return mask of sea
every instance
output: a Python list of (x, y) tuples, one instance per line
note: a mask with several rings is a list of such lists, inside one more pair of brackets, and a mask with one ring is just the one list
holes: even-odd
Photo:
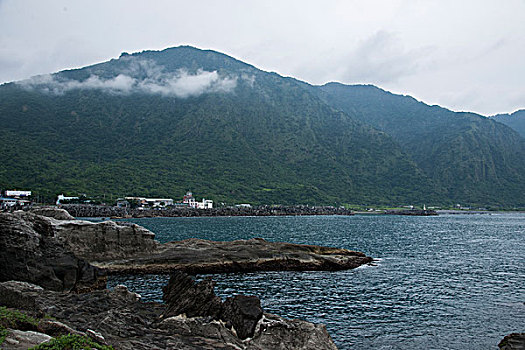
[[(374, 258), (374, 263), (353, 270), (333, 272), (269, 272), (222, 274), (211, 275), (216, 282), (216, 293), (223, 298), (237, 294), (257, 295), (265, 311), (285, 317), (325, 324), (335, 343), (341, 349), (498, 349), (497, 345), (504, 336), (513, 332), (525, 332), (525, 213), (495, 213), (490, 215), (445, 215), (424, 217), (377, 215), (332, 216), (240, 217), (186, 218), (151, 218), (126, 220), (143, 226), (153, 231), (160, 242), (185, 239), (193, 237), (214, 240), (230, 240), (260, 237), (270, 241), (281, 241), (339, 247), (361, 251)], [(169, 276), (163, 275), (111, 276), (109, 287), (124, 284), (148, 301), (162, 301), (162, 286), (166, 284)]]

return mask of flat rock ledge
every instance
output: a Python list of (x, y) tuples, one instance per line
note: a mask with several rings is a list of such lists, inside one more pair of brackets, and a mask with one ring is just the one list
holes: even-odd
[[(4, 238), (0, 242), (11, 249), (11, 253), (0, 253), (0, 261), (8, 262), (22, 250), (32, 255), (33, 247), (28, 246), (27, 240), (21, 240), (21, 235), (26, 235), (34, 241), (33, 246), (42, 246), (42, 241), (49, 242), (60, 246), (63, 250), (73, 253), (76, 258), (86, 261), (110, 274), (133, 274), (137, 273), (162, 274), (180, 271), (192, 274), (269, 271), (333, 271), (350, 269), (373, 262), (371, 258), (360, 252), (337, 248), (277, 242), (269, 242), (260, 238), (225, 242), (196, 239), (190, 239), (162, 244), (156, 241), (154, 233), (138, 225), (126, 222), (115, 222), (111, 221), (95, 222), (71, 219), (63, 209), (47, 208), (38, 210), (39, 215), (29, 212), (0, 213), (0, 230)], [(33, 283), (38, 281), (23, 279)], [(19, 259), (22, 265), (24, 259)]]
[(152, 274), (169, 273), (176, 270), (192, 274), (228, 273), (237, 272), (272, 271), (333, 271), (351, 269), (370, 263), (373, 259), (360, 252), (336, 248), (278, 242), (269, 242), (259, 238), (247, 240), (238, 240), (225, 242), (196, 239), (190, 239), (167, 243), (159, 246), (157, 251), (120, 260), (91, 261), (93, 265), (104, 269), (111, 274), (119, 274), (148, 273)]

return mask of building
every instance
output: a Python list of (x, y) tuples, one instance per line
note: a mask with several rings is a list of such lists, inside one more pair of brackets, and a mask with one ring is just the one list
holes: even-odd
[(210, 200), (203, 199), (202, 202), (197, 202), (194, 197), (193, 198), (192, 192), (187, 192), (185, 196), (183, 198), (183, 204), (188, 206), (192, 208), (201, 209), (212, 209), (213, 207), (213, 202), (214, 201)]
[(56, 205), (60, 205), (62, 202), (67, 201), (79, 200), (79, 197), (69, 197), (63, 195), (63, 194), (59, 194), (57, 198)]
[(14, 207), (18, 202), (18, 200), (14, 198), (0, 197), (0, 209), (8, 209), (6, 208)]
[(213, 207), (213, 202), (214, 201), (210, 200), (203, 199), (202, 202), (196, 202), (196, 208), (199, 209), (212, 209)]
[(174, 203), (172, 198), (155, 198), (135, 197), (125, 197), (125, 200), (129, 202), (132, 201), (138, 202), (139, 207), (147, 207), (160, 208), (164, 208), (168, 206), (173, 206)]
[(30, 205), (31, 201), (29, 197), (33, 194), (31, 191), (7, 190), (4, 192), (5, 196), (0, 198), (0, 207), (3, 209), (12, 207), (17, 206), (23, 206)]
[(185, 204), (190, 207), (195, 208), (196, 206), (196, 201), (192, 194), (192, 192), (187, 192), (185, 196), (184, 194), (183, 200), (183, 204)]
[(6, 190), (5, 193), (5, 197), (15, 198), (18, 199), (27, 198), (31, 196), (32, 192), (30, 191), (9, 190)]

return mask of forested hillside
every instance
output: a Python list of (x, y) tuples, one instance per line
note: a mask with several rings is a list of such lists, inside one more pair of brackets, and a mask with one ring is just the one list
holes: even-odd
[(0, 86), (0, 122), (2, 126), (0, 188), (24, 188), (51, 199), (58, 193), (111, 197), (137, 195), (179, 198), (188, 190), (217, 202), (265, 204), (452, 204), (457, 203), (502, 206), (525, 206), (525, 161), (524, 140), (508, 127), (474, 114), (452, 112), (439, 107), (425, 105), (409, 97), (394, 95), (372, 86), (348, 86), (333, 84), (317, 87), (264, 71), (220, 53), (187, 47), (137, 53), (92, 66), (33, 78)]
[(0, 176), (0, 188), (27, 188), (52, 196), (62, 192), (95, 195), (138, 195), (180, 197), (188, 190), (220, 202), (236, 203), (243, 202), (273, 204), (402, 203), (424, 200), (440, 200), (432, 184), (389, 136), (332, 108), (291, 80), (272, 73), (264, 72), (220, 53), (181, 47), (168, 50), (127, 55), (102, 64), (5, 85), (0, 88), (0, 118), (4, 135), (0, 150), (3, 167)]
[(493, 119), (510, 127), (520, 134), (521, 136), (525, 138), (525, 110), (519, 110), (511, 114), (499, 114), (491, 117)]
[(509, 128), (485, 117), (471, 113), (456, 113), (438, 106), (429, 106), (409, 96), (395, 95), (374, 86), (366, 85), (351, 86), (335, 83), (331, 83), (317, 88), (320, 96), (325, 102), (370, 125), (391, 135), (402, 148), (428, 177), (445, 191), (446, 197), (460, 203), (496, 203), (502, 205), (509, 203), (523, 206), (525, 202), (525, 140)]

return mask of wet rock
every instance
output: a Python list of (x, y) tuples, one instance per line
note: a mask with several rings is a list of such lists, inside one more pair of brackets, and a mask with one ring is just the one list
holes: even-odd
[(512, 333), (512, 334), (505, 336), (503, 340), (498, 344), (500, 350), (525, 350), (525, 333)]
[(163, 287), (163, 299), (167, 306), (165, 311), (162, 317), (178, 316), (176, 315), (184, 314), (189, 317), (206, 316), (217, 319), (222, 310), (222, 303), (220, 298), (215, 295), (214, 290), (214, 282), (210, 279), (206, 279), (196, 284), (193, 279), (185, 273), (179, 272), (174, 272), (171, 276), (167, 286)]
[(113, 292), (126, 300), (131, 301), (133, 302), (138, 301), (141, 299), (141, 295), (137, 293), (129, 291), (127, 287), (124, 285), (118, 285), (114, 287)]
[(14, 213), (0, 213), (0, 281), (16, 280), (30, 282), (55, 291), (84, 291), (95, 289), (104, 288), (106, 280), (103, 271), (76, 257), (56, 235), (56, 224), (57, 220), (27, 212), (18, 211)]
[(220, 318), (228, 325), (231, 324), (234, 328), (237, 334), (240, 339), (245, 339), (253, 336), (257, 324), (263, 315), (263, 311), (260, 303), (260, 299), (254, 296), (237, 295), (233, 297), (227, 298), (223, 305), (223, 311)]
[(287, 271), (326, 270), (330, 271), (350, 269), (372, 262), (373, 259), (360, 252), (337, 248), (277, 242), (269, 242), (262, 239), (239, 240), (226, 242), (219, 242), (197, 239), (193, 238), (159, 245), (158, 250), (146, 256), (131, 257), (127, 259), (102, 262), (97, 262), (96, 266), (106, 269), (110, 273), (170, 273), (174, 271), (181, 271), (192, 274), (268, 271)]

